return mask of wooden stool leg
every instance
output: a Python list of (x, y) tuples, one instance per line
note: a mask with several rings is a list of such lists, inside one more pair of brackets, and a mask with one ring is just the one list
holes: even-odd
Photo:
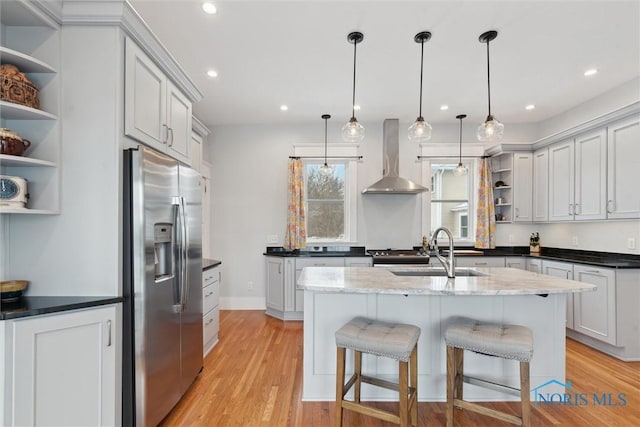
[(522, 409), (522, 426), (527, 427), (530, 425), (530, 389), (529, 366), (529, 362), (520, 362), (521, 401)]
[(361, 380), (362, 358), (362, 352), (358, 351), (354, 351), (354, 368), (356, 376), (354, 396), (354, 400), (357, 404), (361, 402)]
[(410, 358), (410, 387), (415, 390), (415, 398), (411, 411), (411, 426), (417, 426), (418, 406), (418, 393), (417, 386), (418, 382), (417, 355), (417, 344), (413, 349)]
[(337, 347), (337, 360), (336, 383), (336, 426), (342, 427), (342, 421), (343, 409), (342, 404), (344, 392), (344, 384), (345, 362), (345, 347)]
[(409, 414), (408, 407), (408, 362), (400, 361), (399, 364), (399, 405), (400, 427), (408, 427)]
[(456, 374), (455, 379), (455, 398), (463, 401), (463, 389), (464, 359), (464, 349), (460, 348), (455, 348), (455, 362), (456, 366), (455, 369)]
[(446, 412), (446, 427), (453, 427), (454, 423), (454, 393), (456, 373), (455, 371), (456, 367), (455, 348), (451, 346), (447, 345), (447, 354), (446, 358), (447, 362), (447, 372), (446, 391), (447, 395)]

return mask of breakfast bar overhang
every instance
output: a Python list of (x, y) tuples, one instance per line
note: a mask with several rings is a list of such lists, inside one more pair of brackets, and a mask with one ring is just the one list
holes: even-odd
[[(422, 328), (418, 344), (419, 401), (446, 401), (446, 359), (443, 335), (448, 322), (455, 317), (465, 317), (484, 321), (527, 326), (533, 331), (534, 352), (531, 364), (531, 386), (541, 393), (564, 393), (565, 373), (565, 334), (567, 293), (594, 291), (594, 285), (510, 268), (457, 269), (457, 277), (451, 279), (440, 275), (442, 270), (437, 268), (395, 269), (352, 267), (304, 267), (297, 283), (298, 289), (304, 289), (304, 338), (303, 401), (330, 401), (335, 399), (336, 348), (334, 332), (355, 316), (412, 324)], [(508, 360), (467, 352), (465, 356), (465, 374), (516, 388), (520, 385), (518, 364)], [(392, 361), (366, 356), (363, 360), (363, 372), (392, 380), (397, 376), (397, 366)], [(516, 400), (515, 396), (465, 383), (464, 394), (469, 400), (484, 401)], [(362, 396), (364, 400), (396, 400), (398, 394), (363, 384)], [(347, 354), (347, 372), (352, 372), (352, 358)]]

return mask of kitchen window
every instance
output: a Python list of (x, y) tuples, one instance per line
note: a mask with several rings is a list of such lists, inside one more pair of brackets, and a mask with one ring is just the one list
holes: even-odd
[(294, 155), (302, 157), (304, 166), (305, 208), (308, 246), (332, 244), (339, 245), (351, 245), (357, 243), (356, 225), (357, 217), (356, 211), (357, 203), (357, 145), (347, 144), (328, 145), (328, 160), (329, 170), (326, 175), (323, 170), (324, 158), (324, 146), (315, 145), (294, 145)]
[(428, 172), (430, 176), (430, 190), (427, 208), (429, 218), (427, 223), (429, 236), (431, 236), (434, 230), (442, 225), (447, 228), (453, 233), (455, 243), (472, 243), (475, 235), (474, 222), (474, 195), (473, 191), (474, 161), (470, 159), (462, 159), (462, 163), (467, 169), (467, 173), (463, 175), (456, 175), (455, 171), (458, 162), (447, 159), (431, 159), (427, 163)]

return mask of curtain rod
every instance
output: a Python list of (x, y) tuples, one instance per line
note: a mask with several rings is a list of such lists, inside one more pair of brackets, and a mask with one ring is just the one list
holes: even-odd
[[(445, 158), (458, 158), (461, 156), (441, 155), (437, 155), (425, 156), (419, 155), (416, 158), (420, 160), (423, 159), (436, 158), (434, 159)], [(482, 159), (486, 158), (490, 158), (492, 156), (484, 156), (486, 155), (480, 156), (464, 156), (463, 154), (462, 158), (478, 158)]]
[[(326, 156), (327, 159), (355, 159), (360, 160), (364, 157), (362, 156)], [(326, 157), (324, 156), (289, 156), (289, 159), (323, 159)]]

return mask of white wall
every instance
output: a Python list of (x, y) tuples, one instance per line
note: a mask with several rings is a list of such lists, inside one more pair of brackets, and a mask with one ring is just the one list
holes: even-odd
[[(212, 239), (213, 257), (222, 261), (223, 279), (221, 293), (223, 307), (263, 307), (265, 291), (264, 252), (266, 245), (282, 245), (286, 223), (287, 160), (295, 144), (324, 143), (324, 125), (320, 119), (308, 125), (269, 125), (221, 126), (213, 128), (212, 135), (204, 148), (204, 158), (212, 163), (211, 189), (212, 199)], [(357, 226), (358, 244), (371, 248), (404, 248), (421, 244), (421, 195), (360, 195), (361, 190), (382, 177), (382, 123), (365, 123), (366, 138), (359, 146), (359, 153), (364, 159), (358, 163), (358, 215)], [(419, 183), (421, 174), (418, 156), (421, 147), (408, 141), (407, 130), (410, 123), (400, 123), (400, 175)], [(432, 142), (458, 142), (458, 125), (453, 117), (452, 125), (435, 125)], [(514, 126), (510, 128), (514, 143), (531, 140), (534, 135), (530, 126)], [(343, 122), (332, 118), (329, 122), (328, 144), (340, 144), (340, 129)], [(475, 135), (477, 124), (466, 124), (463, 141), (476, 142)], [(278, 235), (278, 244), (267, 244), (267, 235)]]

